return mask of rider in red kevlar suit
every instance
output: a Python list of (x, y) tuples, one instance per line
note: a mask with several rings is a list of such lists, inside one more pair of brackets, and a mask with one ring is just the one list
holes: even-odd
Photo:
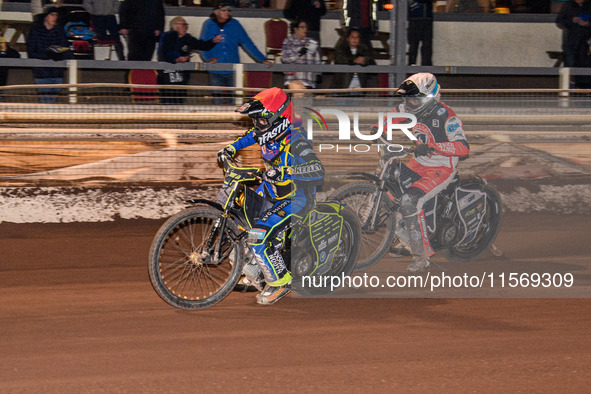
[[(469, 154), (469, 145), (465, 137), (462, 122), (451, 108), (440, 101), (439, 85), (435, 77), (429, 73), (419, 73), (411, 76), (402, 83), (397, 92), (405, 101), (391, 111), (409, 113), (415, 115), (418, 123), (411, 130), (417, 139), (413, 157), (407, 165), (403, 165), (400, 177), (400, 183), (404, 193), (401, 200), (398, 222), (396, 233), (403, 245), (409, 248), (413, 257), (407, 271), (414, 272), (424, 271), (430, 264), (429, 257), (435, 253), (429, 243), (423, 208), (424, 203), (446, 188), (456, 175), (456, 168), (459, 158)], [(391, 143), (382, 139), (383, 143)]]

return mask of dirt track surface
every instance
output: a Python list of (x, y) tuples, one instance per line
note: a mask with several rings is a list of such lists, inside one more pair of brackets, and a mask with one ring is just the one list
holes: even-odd
[[(108, 223), (63, 224), (0, 224), (0, 346), (3, 355), (0, 367), (0, 392), (46, 393), (93, 392), (277, 392), (327, 392), (588, 392), (591, 382), (590, 299), (285, 299), (271, 307), (256, 306), (253, 293), (232, 293), (226, 300), (207, 310), (192, 312), (177, 311), (160, 300), (150, 286), (146, 264), (150, 242), (161, 222), (137, 220)], [(566, 263), (589, 264), (588, 217), (527, 215), (506, 216), (497, 243), (505, 252), (505, 259), (551, 258)], [(403, 267), (408, 261), (391, 259), (385, 263)]]

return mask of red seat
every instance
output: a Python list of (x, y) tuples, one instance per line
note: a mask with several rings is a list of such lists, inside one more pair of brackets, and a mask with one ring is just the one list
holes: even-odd
[[(244, 71), (244, 87), (256, 88), (267, 89), (271, 87), (272, 79), (272, 73), (269, 71)], [(246, 96), (249, 97), (255, 95), (258, 91), (245, 91)]]
[[(154, 70), (132, 69), (128, 75), (128, 83), (135, 85), (157, 85), (158, 72)], [(147, 88), (131, 87), (131, 96), (132, 102), (150, 100), (158, 102), (158, 88), (155, 87), (151, 88)]]
[(288, 32), (288, 24), (285, 20), (274, 18), (266, 21), (264, 25), (266, 46), (266, 55), (268, 59), (272, 57), (275, 62), (277, 57), (281, 56), (282, 46), (284, 41), (287, 36)]

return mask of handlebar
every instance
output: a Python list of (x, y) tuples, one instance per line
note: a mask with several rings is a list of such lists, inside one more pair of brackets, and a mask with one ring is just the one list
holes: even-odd
[(416, 147), (410, 146), (397, 145), (403, 149), (399, 151), (390, 151), (389, 149), (385, 148), (385, 152), (383, 155), (383, 160), (400, 159), (414, 153)]
[(264, 171), (257, 167), (238, 167), (239, 164), (237, 160), (231, 157), (226, 156), (226, 160), (222, 160), (225, 176), (226, 174), (226, 181), (239, 182), (244, 182), (251, 181), (263, 179)]

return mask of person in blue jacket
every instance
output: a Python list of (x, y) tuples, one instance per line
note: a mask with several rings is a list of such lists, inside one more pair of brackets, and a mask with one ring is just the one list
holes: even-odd
[[(223, 37), (221, 42), (216, 45), (213, 49), (201, 52), (201, 56), (205, 62), (214, 63), (240, 63), (239, 51), (238, 46), (242, 46), (254, 59), (271, 67), (272, 62), (266, 59), (265, 55), (259, 51), (246, 32), (241, 24), (230, 15), (231, 6), (222, 0), (215, 8), (209, 19), (203, 23), (200, 40), (207, 41), (221, 34)], [(235, 86), (233, 71), (209, 71), (210, 85), (231, 87)], [(217, 105), (231, 102), (221, 99), (214, 99), (214, 105)], [(222, 91), (212, 92), (214, 96), (221, 96), (225, 93)]]
[(271, 88), (257, 94), (235, 111), (247, 115), (253, 119), (254, 126), (241, 137), (218, 152), (218, 159), (222, 161), (234, 156), (237, 151), (255, 144), (259, 144), (266, 169), (264, 180), (257, 190), (259, 194), (273, 199), (273, 206), (261, 213), (260, 219), (249, 230), (248, 243), (254, 253), (256, 260), (264, 275), (266, 286), (257, 297), (257, 303), (264, 305), (273, 304), (290, 292), (292, 277), (280, 253), (270, 241), (283, 229), (289, 226), (292, 216), (302, 214), (309, 205), (313, 203), (317, 186), (324, 181), (324, 167), (314, 152), (312, 146), (303, 129), (291, 127), (292, 107), (289, 96), (280, 88)]

